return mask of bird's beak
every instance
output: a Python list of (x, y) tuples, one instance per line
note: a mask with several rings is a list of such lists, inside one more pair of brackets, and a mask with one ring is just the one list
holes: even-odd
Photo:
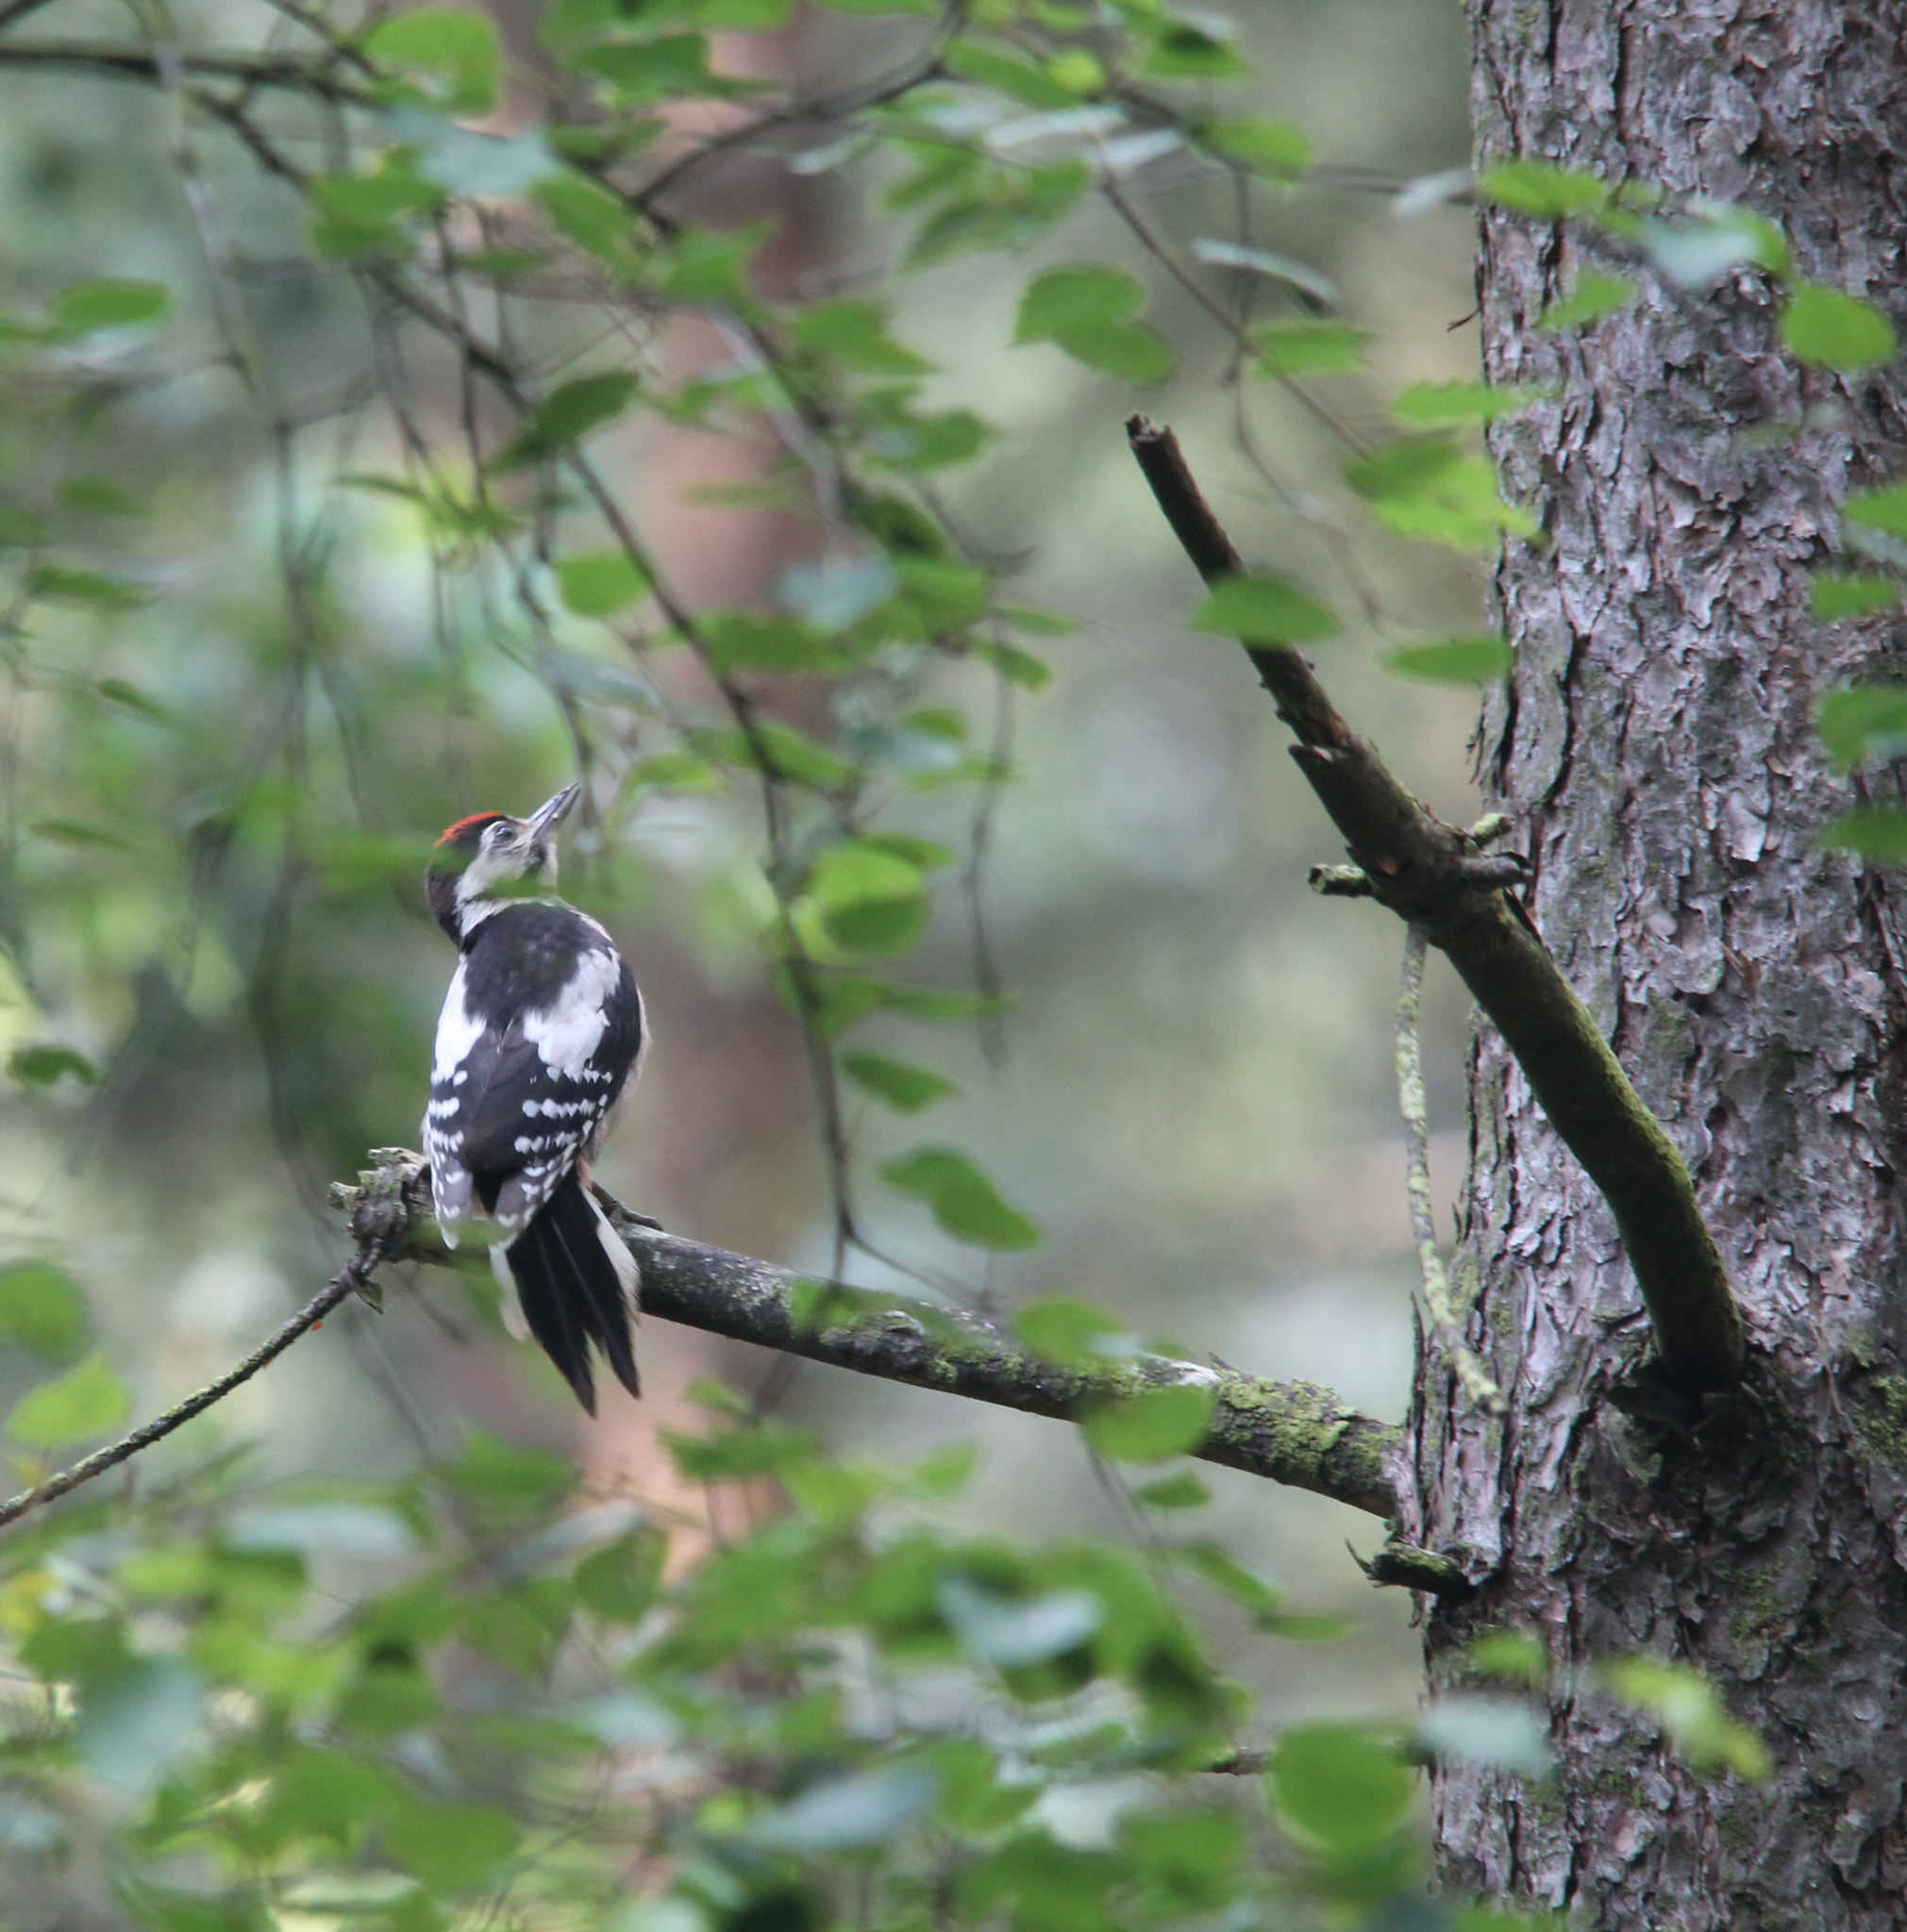
[(550, 798), (530, 816), (527, 823), (527, 828), (533, 839), (540, 841), (546, 835), (553, 834), (567, 817), (580, 796), (583, 786), (578, 782), (568, 786)]

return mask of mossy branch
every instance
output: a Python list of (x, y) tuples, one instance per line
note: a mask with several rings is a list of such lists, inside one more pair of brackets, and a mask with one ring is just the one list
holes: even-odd
[[(1687, 1169), (1506, 884), (1502, 861), (1481, 856), (1479, 837), (1445, 824), (1417, 801), (1339, 714), (1309, 662), (1290, 646), (1247, 643), (1246, 653), (1297, 741), (1292, 753), (1378, 900), (1445, 952), (1517, 1060), (1547, 1116), (1610, 1205), (1648, 1309), (1662, 1374), (1682, 1396), (1731, 1387), (1745, 1372), (1745, 1329), (1718, 1248), (1703, 1221)], [(1210, 583), (1245, 571), (1241, 557), (1201, 494), (1172, 432), (1135, 415), (1127, 425), (1130, 447), (1163, 512), (1201, 575)]]
[[(1351, 1410), (1328, 1391), (1305, 1383), (1280, 1383), (1154, 1355), (1082, 1368), (1062, 1367), (1029, 1355), (992, 1323), (908, 1297), (816, 1281), (761, 1260), (668, 1235), (642, 1222), (597, 1191), (614, 1224), (639, 1260), (643, 1313), (817, 1362), (1041, 1416), (1069, 1421), (1148, 1389), (1191, 1384), (1211, 1390), (1214, 1407), (1207, 1436), (1191, 1453), (1203, 1459), (1321, 1494), (1382, 1518), (1397, 1511), (1390, 1464), (1401, 1445), (1401, 1430)], [(399, 1199), (405, 1211), (390, 1253), (426, 1261), (448, 1260), (430, 1217), (427, 1178), (419, 1157), (382, 1149), (368, 1190), (335, 1188), (334, 1197), (358, 1224), (365, 1204)]]

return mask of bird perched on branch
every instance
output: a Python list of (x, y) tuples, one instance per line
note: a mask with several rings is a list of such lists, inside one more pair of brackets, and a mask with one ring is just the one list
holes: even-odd
[(630, 1336), (639, 1283), (636, 1262), (589, 1190), (587, 1167), (645, 1045), (644, 1011), (633, 976), (605, 928), (547, 891), (557, 882), (557, 834), (582, 790), (571, 784), (524, 820), (491, 811), (463, 819), (443, 832), (426, 879), (430, 908), (461, 955), (440, 1017), (424, 1136), (438, 1223), (452, 1247), (467, 1217), (488, 1222), (493, 1263), (513, 1287), (524, 1330), (544, 1348), (587, 1411), (595, 1412), (592, 1344), (632, 1395), (640, 1391)]

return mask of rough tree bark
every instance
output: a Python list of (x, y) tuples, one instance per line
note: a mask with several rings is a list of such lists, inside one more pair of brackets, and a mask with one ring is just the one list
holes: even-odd
[[(1446, 1365), (1427, 1357), (1415, 1408), (1416, 1541), (1466, 1554), (1477, 1594), (1432, 1610), (1427, 1636), (1433, 1682), (1465, 1682), (1464, 1647), (1486, 1629), (1518, 1628), (1547, 1647), (1556, 1782), (1450, 1768), (1436, 1785), (1441, 1858), (1457, 1887), (1578, 1909), (1601, 1928), (1895, 1927), (1907, 1891), (1907, 1330), (1901, 1298), (1903, 918), (1899, 885), (1815, 842), (1849, 791), (1828, 772), (1812, 723), (1819, 692), (1899, 662), (1894, 617), (1823, 627), (1808, 618), (1806, 568), (1828, 560), (1842, 495), (1907, 468), (1899, 364), (1873, 378), (1802, 373), (1778, 347), (1774, 291), (1752, 269), (1692, 296), (1646, 284), (1639, 305), (1578, 335), (1542, 335), (1537, 317), (1586, 264), (1617, 267), (1586, 234), (1505, 211), (1482, 217), (1480, 283), (1485, 374), (1495, 382), (1557, 382), (1561, 398), (1494, 433), (1509, 492), (1539, 512), (1547, 543), (1515, 548), (1497, 579), (1519, 669), (1480, 739), (1482, 775), (1534, 860), (1533, 915), (1690, 1164), (1747, 1315), (1754, 1356), (1748, 1384), (1690, 1434), (1623, 1410), (1621, 1382), (1640, 1345), (1640, 1307), (1609, 1218), (1493, 1037), (1480, 1034), (1473, 1056), (1473, 1159), (1460, 1271), (1480, 1291), (1470, 1334), (1511, 1402), (1501, 1420), (1467, 1411)], [(1531, 156), (1749, 205), (1785, 226), (1801, 271), (1900, 312), (1907, 8), (1895, 0), (1471, 0), (1479, 161)], [(1777, 1767), (1765, 1786), (1690, 1772), (1642, 1720), (1599, 1697), (1580, 1675), (1593, 1660), (1636, 1652), (1696, 1664), (1767, 1740)]]

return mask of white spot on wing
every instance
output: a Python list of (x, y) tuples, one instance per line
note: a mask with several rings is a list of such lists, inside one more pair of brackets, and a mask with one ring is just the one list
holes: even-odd
[(577, 1080), (603, 1077), (586, 1064), (601, 1041), (606, 1025), (608, 1005), (620, 980), (620, 962), (613, 951), (593, 950), (578, 958), (575, 973), (546, 1010), (527, 1014), (522, 1024), (525, 1037), (533, 1043), (545, 1066), (558, 1077)]

